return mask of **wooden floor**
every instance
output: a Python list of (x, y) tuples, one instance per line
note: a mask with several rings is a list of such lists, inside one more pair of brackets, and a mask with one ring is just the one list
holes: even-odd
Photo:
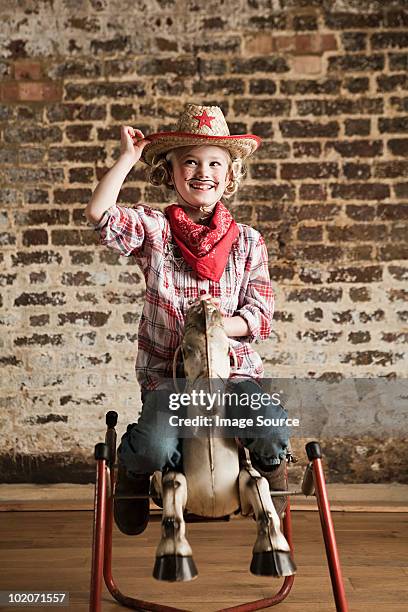
[[(114, 529), (114, 576), (121, 590), (128, 595), (199, 612), (206, 612), (271, 595), (278, 590), (281, 581), (252, 576), (248, 570), (255, 533), (255, 523), (250, 519), (235, 519), (227, 523), (188, 524), (188, 535), (200, 576), (193, 582), (174, 585), (155, 581), (151, 576), (160, 523), (153, 521), (142, 536), (128, 537)], [(0, 590), (65, 590), (70, 592), (70, 609), (80, 612), (88, 610), (92, 527), (93, 513), (85, 511), (61, 511), (57, 512), (0, 512)], [(354, 513), (333, 513), (344, 578), (351, 612), (383, 611), (406, 612), (408, 597), (408, 514)], [(289, 597), (275, 609), (281, 612), (326, 612), (335, 611), (317, 512), (292, 512), (296, 560), (299, 570)], [(103, 612), (113, 612), (121, 609), (104, 587)], [(16, 607), (4, 607), (3, 612), (13, 612)], [(47, 607), (46, 610), (63, 610), (68, 608)]]

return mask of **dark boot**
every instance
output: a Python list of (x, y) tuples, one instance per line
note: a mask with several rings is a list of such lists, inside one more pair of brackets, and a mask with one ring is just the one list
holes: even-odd
[(147, 526), (149, 519), (149, 498), (139, 499), (116, 499), (116, 495), (149, 495), (150, 475), (144, 474), (132, 475), (128, 474), (123, 464), (119, 462), (115, 489), (114, 504), (114, 519), (117, 526), (121, 532), (127, 535), (136, 535), (142, 533)]
[[(266, 478), (269, 484), (270, 491), (288, 491), (288, 486), (286, 474), (286, 460), (282, 460), (280, 464), (275, 468), (271, 468), (261, 464), (252, 458), (252, 462), (253, 466), (262, 476)], [(287, 496), (272, 496), (272, 500), (279, 517), (282, 518), (287, 505)]]

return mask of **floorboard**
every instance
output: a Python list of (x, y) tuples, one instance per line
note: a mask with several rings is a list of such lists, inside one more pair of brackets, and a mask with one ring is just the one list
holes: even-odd
[[(253, 576), (248, 570), (256, 527), (252, 520), (239, 518), (226, 523), (201, 523), (188, 525), (188, 536), (199, 572), (198, 578), (190, 583), (180, 584), (160, 583), (151, 577), (160, 524), (157, 520), (151, 522), (144, 534), (137, 537), (127, 537), (114, 528), (114, 576), (121, 590), (129, 595), (198, 612), (208, 612), (239, 603), (269, 596), (278, 590), (281, 581)], [(87, 511), (1, 512), (0, 517), (0, 590), (66, 590), (70, 592), (70, 609), (82, 612), (88, 610), (88, 601), (91, 555), (92, 513)], [(366, 612), (373, 607), (400, 612), (407, 610), (408, 592), (408, 514), (397, 514), (337, 512), (333, 516), (346, 589), (351, 612)], [(288, 598), (276, 608), (281, 612), (335, 612), (318, 513), (298, 511), (292, 513), (296, 560), (298, 569), (293, 588)], [(104, 587), (103, 612), (116, 612), (121, 609)], [(14, 612), (15, 607), (3, 607), (3, 612)], [(46, 607), (49, 611), (68, 608)]]

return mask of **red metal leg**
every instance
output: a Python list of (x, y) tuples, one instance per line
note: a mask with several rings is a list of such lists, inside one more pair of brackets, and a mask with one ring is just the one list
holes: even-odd
[(90, 612), (101, 612), (101, 596), (103, 572), (103, 563), (105, 539), (106, 503), (106, 472), (107, 446), (102, 443), (95, 446), (95, 458), (97, 462), (96, 481), (95, 489), (94, 506), (93, 542), (92, 553), (92, 561), (90, 595), (90, 604), (89, 608)]
[(322, 457), (320, 446), (317, 442), (311, 442), (306, 445), (306, 451), (309, 459), (312, 463), (315, 487), (318, 506), (329, 568), (332, 586), (337, 612), (348, 612), (348, 608), (342, 576), (333, 523), (332, 521), (321, 457)]

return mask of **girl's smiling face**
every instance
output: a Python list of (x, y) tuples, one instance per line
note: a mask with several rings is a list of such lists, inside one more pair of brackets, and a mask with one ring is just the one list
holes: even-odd
[(229, 167), (230, 157), (227, 150), (213, 145), (202, 145), (190, 147), (181, 147), (173, 150), (170, 155), (172, 169), (171, 174), (177, 194), (177, 198), (180, 205), (186, 204), (198, 209), (202, 206), (209, 207), (216, 204), (221, 198), (232, 177)]

